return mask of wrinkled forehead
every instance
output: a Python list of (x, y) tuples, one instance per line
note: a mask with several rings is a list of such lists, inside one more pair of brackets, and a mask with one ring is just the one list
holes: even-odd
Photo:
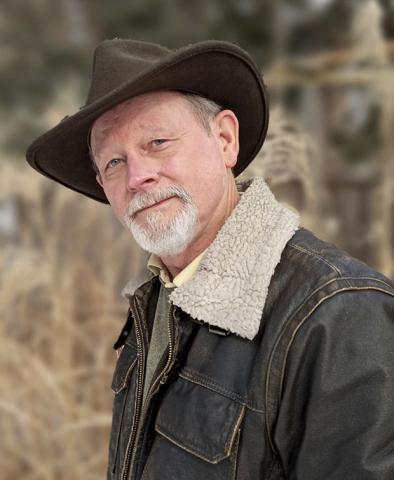
[(105, 112), (95, 120), (91, 128), (90, 134), (90, 138), (93, 143), (97, 142), (96, 141), (106, 137), (110, 132), (112, 128), (122, 120), (130, 109), (133, 103), (133, 97), (117, 105), (109, 110)]
[(92, 147), (105, 138), (112, 132), (114, 128), (118, 128), (120, 124), (132, 121), (135, 115), (145, 112), (150, 107), (157, 107), (162, 102), (177, 99), (181, 99), (186, 105), (187, 103), (180, 92), (172, 91), (157, 91), (133, 97), (118, 104), (105, 112), (95, 120), (90, 130), (89, 135), (88, 142)]

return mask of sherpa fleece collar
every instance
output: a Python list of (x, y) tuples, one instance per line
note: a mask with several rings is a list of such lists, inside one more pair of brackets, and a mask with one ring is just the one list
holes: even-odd
[[(238, 203), (205, 253), (196, 272), (188, 282), (173, 290), (169, 297), (172, 302), (193, 318), (229, 331), (247, 339), (252, 340), (258, 332), (271, 278), (285, 246), (299, 226), (299, 215), (278, 202), (262, 178), (256, 177), (237, 184), (239, 190), (243, 193)], [(121, 293), (129, 298), (135, 291), (130, 281)]]

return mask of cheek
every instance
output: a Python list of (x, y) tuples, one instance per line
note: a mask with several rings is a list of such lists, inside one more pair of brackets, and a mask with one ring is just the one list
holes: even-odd
[(222, 172), (213, 172), (212, 170), (199, 177), (198, 182), (195, 179), (193, 186), (193, 192), (191, 192), (194, 198), (200, 213), (203, 217), (208, 216), (215, 210), (222, 200), (225, 192), (225, 177)]
[(188, 170), (188, 179), (190, 183), (200, 190), (204, 190), (209, 197), (213, 193), (211, 189), (217, 187), (220, 189), (227, 174), (227, 170), (221, 157), (212, 147), (210, 148), (202, 149), (194, 155), (190, 156), (191, 161), (193, 161), (193, 165)]
[(109, 191), (105, 189), (104, 190), (104, 191), (110, 203), (110, 205), (115, 215), (122, 224), (124, 224), (124, 220), (123, 219), (126, 212), (128, 206), (128, 202), (126, 201), (118, 195), (116, 193), (118, 192)]
[(112, 203), (111, 204), (112, 209), (119, 222), (124, 225), (124, 221), (125, 209), (121, 209), (116, 205)]

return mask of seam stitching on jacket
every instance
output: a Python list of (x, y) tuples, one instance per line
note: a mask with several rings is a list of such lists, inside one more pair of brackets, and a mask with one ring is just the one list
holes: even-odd
[[(341, 276), (340, 278), (336, 277), (331, 279), (311, 292), (308, 296), (294, 313), (294, 315), (298, 311), (320, 290), (332, 284), (332, 283), (344, 281), (348, 285), (347, 289), (356, 289), (361, 288), (356, 285), (352, 285), (350, 282), (352, 279), (353, 281), (370, 280), (376, 282), (381, 283), (386, 286), (393, 292), (393, 288), (388, 284), (382, 280), (372, 277), (364, 276), (366, 277), (352, 276)], [(370, 289), (379, 288), (374, 285), (364, 285), (365, 288), (372, 288)]]
[[(247, 400), (234, 392), (228, 391), (224, 389), (219, 385), (212, 381), (208, 382), (204, 381), (204, 377), (200, 374), (188, 368), (188, 369), (185, 368), (178, 376), (189, 382), (197, 384), (214, 392), (222, 395), (231, 400), (235, 401), (240, 404), (246, 407), (250, 410), (255, 412), (265, 414), (264, 410), (258, 408), (247, 402)], [(188, 371), (190, 371), (192, 375), (188, 376)], [(195, 379), (194, 374), (196, 377)]]
[[(223, 455), (216, 455), (213, 460), (208, 458), (204, 455), (202, 454), (198, 448), (193, 446), (193, 450), (178, 442), (172, 437), (171, 437), (166, 433), (157, 425), (156, 424), (155, 429), (156, 431), (165, 438), (172, 443), (176, 445), (180, 448), (205, 461), (211, 464), (216, 464), (220, 461), (227, 457), (226, 456), (222, 454)], [(171, 432), (168, 433), (171, 434)]]
[[(381, 283), (387, 287), (394, 293), (394, 289), (393, 286), (381, 279), (375, 277), (365, 276), (343, 276), (345, 277), (341, 277), (341, 279), (346, 280), (370, 280), (379, 283)], [(371, 288), (373, 288), (373, 286), (368, 286)], [(391, 292), (386, 292), (389, 293)]]
[[(133, 369), (134, 368), (137, 361), (137, 356), (132, 362), (128, 368), (125, 374), (124, 378), (120, 387), (116, 389), (115, 389), (111, 387), (112, 391), (116, 394), (120, 393), (120, 391), (122, 391), (127, 383), (130, 373)], [(115, 375), (113, 376), (116, 376), (116, 366), (115, 369)]]
[(171, 428), (159, 426), (156, 421), (155, 429), (162, 435), (166, 438), (173, 443), (177, 445), (181, 448), (211, 463), (217, 463), (221, 460), (228, 457), (230, 453), (231, 447), (234, 437), (234, 433), (238, 429), (239, 425), (242, 420), (244, 412), (244, 406), (238, 405), (236, 419), (230, 427), (230, 430), (227, 436), (228, 437), (224, 445), (224, 453), (217, 454), (212, 456), (213, 460), (208, 458), (201, 449), (200, 446), (196, 445), (194, 442), (189, 440), (188, 443), (193, 449), (193, 450), (179, 442), (176, 437), (176, 433)]
[(335, 265), (330, 262), (325, 258), (316, 252), (312, 250), (308, 250), (296, 244), (289, 242), (288, 245), (293, 248), (302, 252), (310, 256), (317, 258), (327, 265), (341, 277), (343, 277), (341, 270)]

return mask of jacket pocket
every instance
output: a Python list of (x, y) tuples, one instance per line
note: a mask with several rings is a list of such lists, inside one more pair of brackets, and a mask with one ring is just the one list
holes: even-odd
[(135, 345), (127, 343), (125, 343), (119, 356), (113, 375), (111, 387), (112, 391), (116, 394), (120, 393), (127, 385), (127, 381), (137, 362), (137, 350)]
[(109, 447), (109, 456), (107, 476), (108, 480), (117, 478), (119, 467), (122, 464), (133, 415), (135, 384), (133, 380), (136, 371), (137, 359), (137, 350), (134, 344), (125, 343), (117, 361), (112, 380), (111, 388), (115, 395), (113, 400), (112, 419), (112, 423)]
[(159, 409), (155, 424), (156, 436), (146, 465), (144, 478), (165, 480), (172, 478), (193, 480), (202, 478), (230, 480), (236, 477), (236, 461), (240, 426), (244, 412), (244, 406), (221, 394), (206, 387), (180, 377), (170, 387), (164, 397)]

